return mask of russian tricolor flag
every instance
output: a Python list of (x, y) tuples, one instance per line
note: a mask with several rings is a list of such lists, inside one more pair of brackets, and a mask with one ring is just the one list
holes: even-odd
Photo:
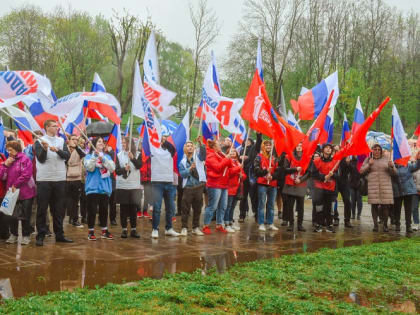
[(331, 107), (330, 108), (325, 121), (325, 125), (324, 127), (328, 132), (327, 144), (328, 143), (332, 143), (333, 139), (334, 127), (334, 112), (335, 106)]
[(18, 129), (18, 137), (23, 140), (25, 146), (33, 143), (33, 140), (31, 131), (41, 130), (38, 124), (34, 119), (31, 114), (23, 111), (15, 107), (12, 106), (7, 108), (7, 110), (10, 114), (15, 119), (15, 123)]
[(330, 108), (335, 106), (339, 95), (338, 78), (338, 72), (336, 71), (325, 79), (323, 80), (310, 90), (307, 91), (298, 98), (298, 101), (294, 100), (291, 100), (291, 104), (293, 109), (295, 113), (299, 113), (299, 119), (304, 120), (312, 120), (317, 118), (326, 103), (330, 94), (334, 89), (334, 96)]
[(351, 133), (354, 134), (360, 126), (364, 123), (365, 119), (362, 107), (361, 108), (360, 97), (358, 96), (355, 110), (354, 115), (354, 117), (352, 125)]
[(117, 155), (122, 149), (121, 133), (120, 126), (119, 124), (114, 124), (114, 126), (108, 138), (107, 145), (108, 146), (112, 147), (112, 148)]
[(259, 38), (258, 40), (257, 54), (256, 61), (256, 68), (258, 71), (258, 73), (262, 82), (264, 82), (263, 67), (262, 59), (261, 42)]
[[(45, 111), (44, 107), (40, 98), (36, 98), (36, 96), (32, 96), (34, 97), (29, 97), (24, 101), (28, 108), (30, 113), (41, 128), (43, 128), (44, 122), (47, 120), (58, 120), (58, 117)], [(57, 98), (53, 90), (52, 89), (48, 98), (54, 101), (54, 103), (57, 99)]]
[(177, 129), (168, 137), (168, 141), (169, 141), (173, 144), (176, 149), (177, 155), (177, 156), (173, 158), (176, 160), (176, 171), (178, 170), (178, 166), (183, 157), (184, 153), (183, 149), (185, 144), (189, 139), (189, 111), (188, 109), (181, 123), (179, 124)]
[(288, 124), (292, 126), (298, 130), (302, 132), (302, 130), (299, 125), (295, 118), (295, 117), (291, 111), (292, 110), (288, 110), (287, 120)]
[(350, 138), (350, 134), (351, 135), (349, 126), (346, 115), (344, 112), (344, 118), (343, 123), (342, 134), (340, 144), (341, 147), (343, 147), (347, 142)]
[(402, 166), (407, 166), (408, 162), (411, 157), (411, 150), (407, 139), (405, 133), (399, 114), (395, 105), (393, 105), (392, 114), (392, 124), (391, 135), (393, 143), (393, 161), (397, 164), (404, 165)]

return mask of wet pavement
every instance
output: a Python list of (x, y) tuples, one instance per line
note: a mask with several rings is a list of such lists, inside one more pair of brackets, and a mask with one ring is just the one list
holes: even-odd
[[(213, 268), (220, 272), (224, 272), (230, 266), (237, 263), (281, 256), (281, 255), (315, 251), (324, 247), (334, 248), (395, 240), (406, 236), (404, 232), (372, 233), (372, 220), (369, 215), (370, 211), (366, 205), (361, 220), (352, 220), (353, 229), (344, 229), (342, 219), (335, 235), (327, 232), (313, 233), (311, 223), (311, 204), (307, 201), (305, 205), (305, 218), (304, 225), (306, 232), (287, 232), (285, 227), (280, 227), (280, 221), (276, 218), (275, 223), (280, 229), (276, 231), (259, 232), (253, 218), (247, 218), (245, 223), (240, 224), (241, 230), (231, 234), (214, 233), (208, 236), (195, 236), (189, 233), (188, 237), (172, 237), (164, 236), (164, 223), (161, 221), (160, 239), (150, 239), (151, 224), (149, 219), (138, 219), (138, 230), (141, 235), (140, 239), (120, 239), (120, 226), (111, 227), (110, 231), (114, 234), (115, 240), (98, 239), (95, 243), (87, 240), (87, 226), (82, 229), (65, 224), (65, 235), (74, 240), (74, 244), (56, 244), (53, 237), (45, 239), (44, 248), (35, 247), (35, 238), (32, 234), (32, 244), (25, 246), (10, 244), (0, 241), (0, 282), (11, 283), (0, 288), (0, 292), (18, 297), (31, 293), (44, 294), (49, 291), (70, 290), (79, 287), (88, 287), (92, 288), (96, 285), (103, 285), (110, 282), (121, 283), (139, 280), (145, 277), (160, 278), (166, 273), (189, 272), (199, 269), (204, 273)], [(178, 216), (177, 222), (173, 224), (176, 231), (180, 231), (181, 220)], [(339, 211), (342, 218), (343, 209), (340, 203)], [(99, 236), (99, 227), (95, 234)]]

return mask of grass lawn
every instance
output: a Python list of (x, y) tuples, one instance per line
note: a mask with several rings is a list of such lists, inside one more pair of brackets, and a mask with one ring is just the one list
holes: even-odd
[(56, 292), (41, 296), (27, 296), (23, 298), (4, 301), (0, 305), (0, 313), (11, 314), (50, 313), (54, 314), (75, 313), (103, 314), (116, 313), (132, 314), (141, 313), (194, 314), (199, 313), (222, 313), (335, 314), (356, 314), (385, 313), (420, 310), (420, 237), (413, 237), (394, 242), (380, 243), (336, 249), (324, 249), (315, 253), (284, 256), (278, 259), (262, 260), (233, 266), (227, 273), (219, 274), (215, 272), (205, 275), (200, 272), (169, 275), (160, 280), (147, 279), (134, 283), (123, 285), (110, 284), (93, 290), (79, 289), (73, 292)]

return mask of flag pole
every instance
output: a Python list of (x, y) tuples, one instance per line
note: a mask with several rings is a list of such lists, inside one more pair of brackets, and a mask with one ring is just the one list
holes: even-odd
[(61, 118), (62, 117), (58, 116), (58, 122), (60, 126), (60, 127), (62, 130), (65, 137), (68, 142), (69, 140), (69, 139), (66, 133), (66, 131), (65, 131), (61, 122)]
[(132, 135), (133, 121), (133, 113), (131, 110), (130, 120), (129, 135), (129, 148), (128, 152), (131, 152)]
[(96, 148), (87, 136), (81, 129), (79, 126), (78, 126), (73, 122), (70, 123), (73, 124), (79, 131), (86, 139), (93, 149), (96, 151)]
[(26, 126), (20, 122), (12, 116), (6, 111), (4, 109), (0, 109), (1, 111), (16, 123), (23, 127), (30, 132), (32, 132), (30, 133), (36, 137), (38, 137), (38, 135), (37, 135), (31, 130)]
[(245, 146), (244, 151), (242, 157), (241, 166), (243, 166), (244, 162), (244, 158), (246, 154), (246, 150), (248, 146), (248, 143), (250, 131), (250, 127), (248, 127), (247, 136), (245, 142)]
[[(269, 166), (269, 170), (271, 167), (272, 157), (273, 153), (274, 143), (274, 139), (272, 139), (271, 142), (271, 149), (270, 153)], [(268, 185), (270, 182), (270, 180), (268, 180)]]

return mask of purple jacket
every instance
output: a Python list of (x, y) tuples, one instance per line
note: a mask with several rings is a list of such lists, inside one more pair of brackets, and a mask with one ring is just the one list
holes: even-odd
[(36, 186), (33, 177), (32, 161), (25, 155), (26, 154), (19, 152), (16, 157), (15, 160), (11, 166), (7, 167), (4, 163), (0, 165), (0, 179), (6, 181), (6, 191), (13, 186), (20, 189), (19, 198), (20, 200), (24, 200), (32, 198), (36, 195)]

